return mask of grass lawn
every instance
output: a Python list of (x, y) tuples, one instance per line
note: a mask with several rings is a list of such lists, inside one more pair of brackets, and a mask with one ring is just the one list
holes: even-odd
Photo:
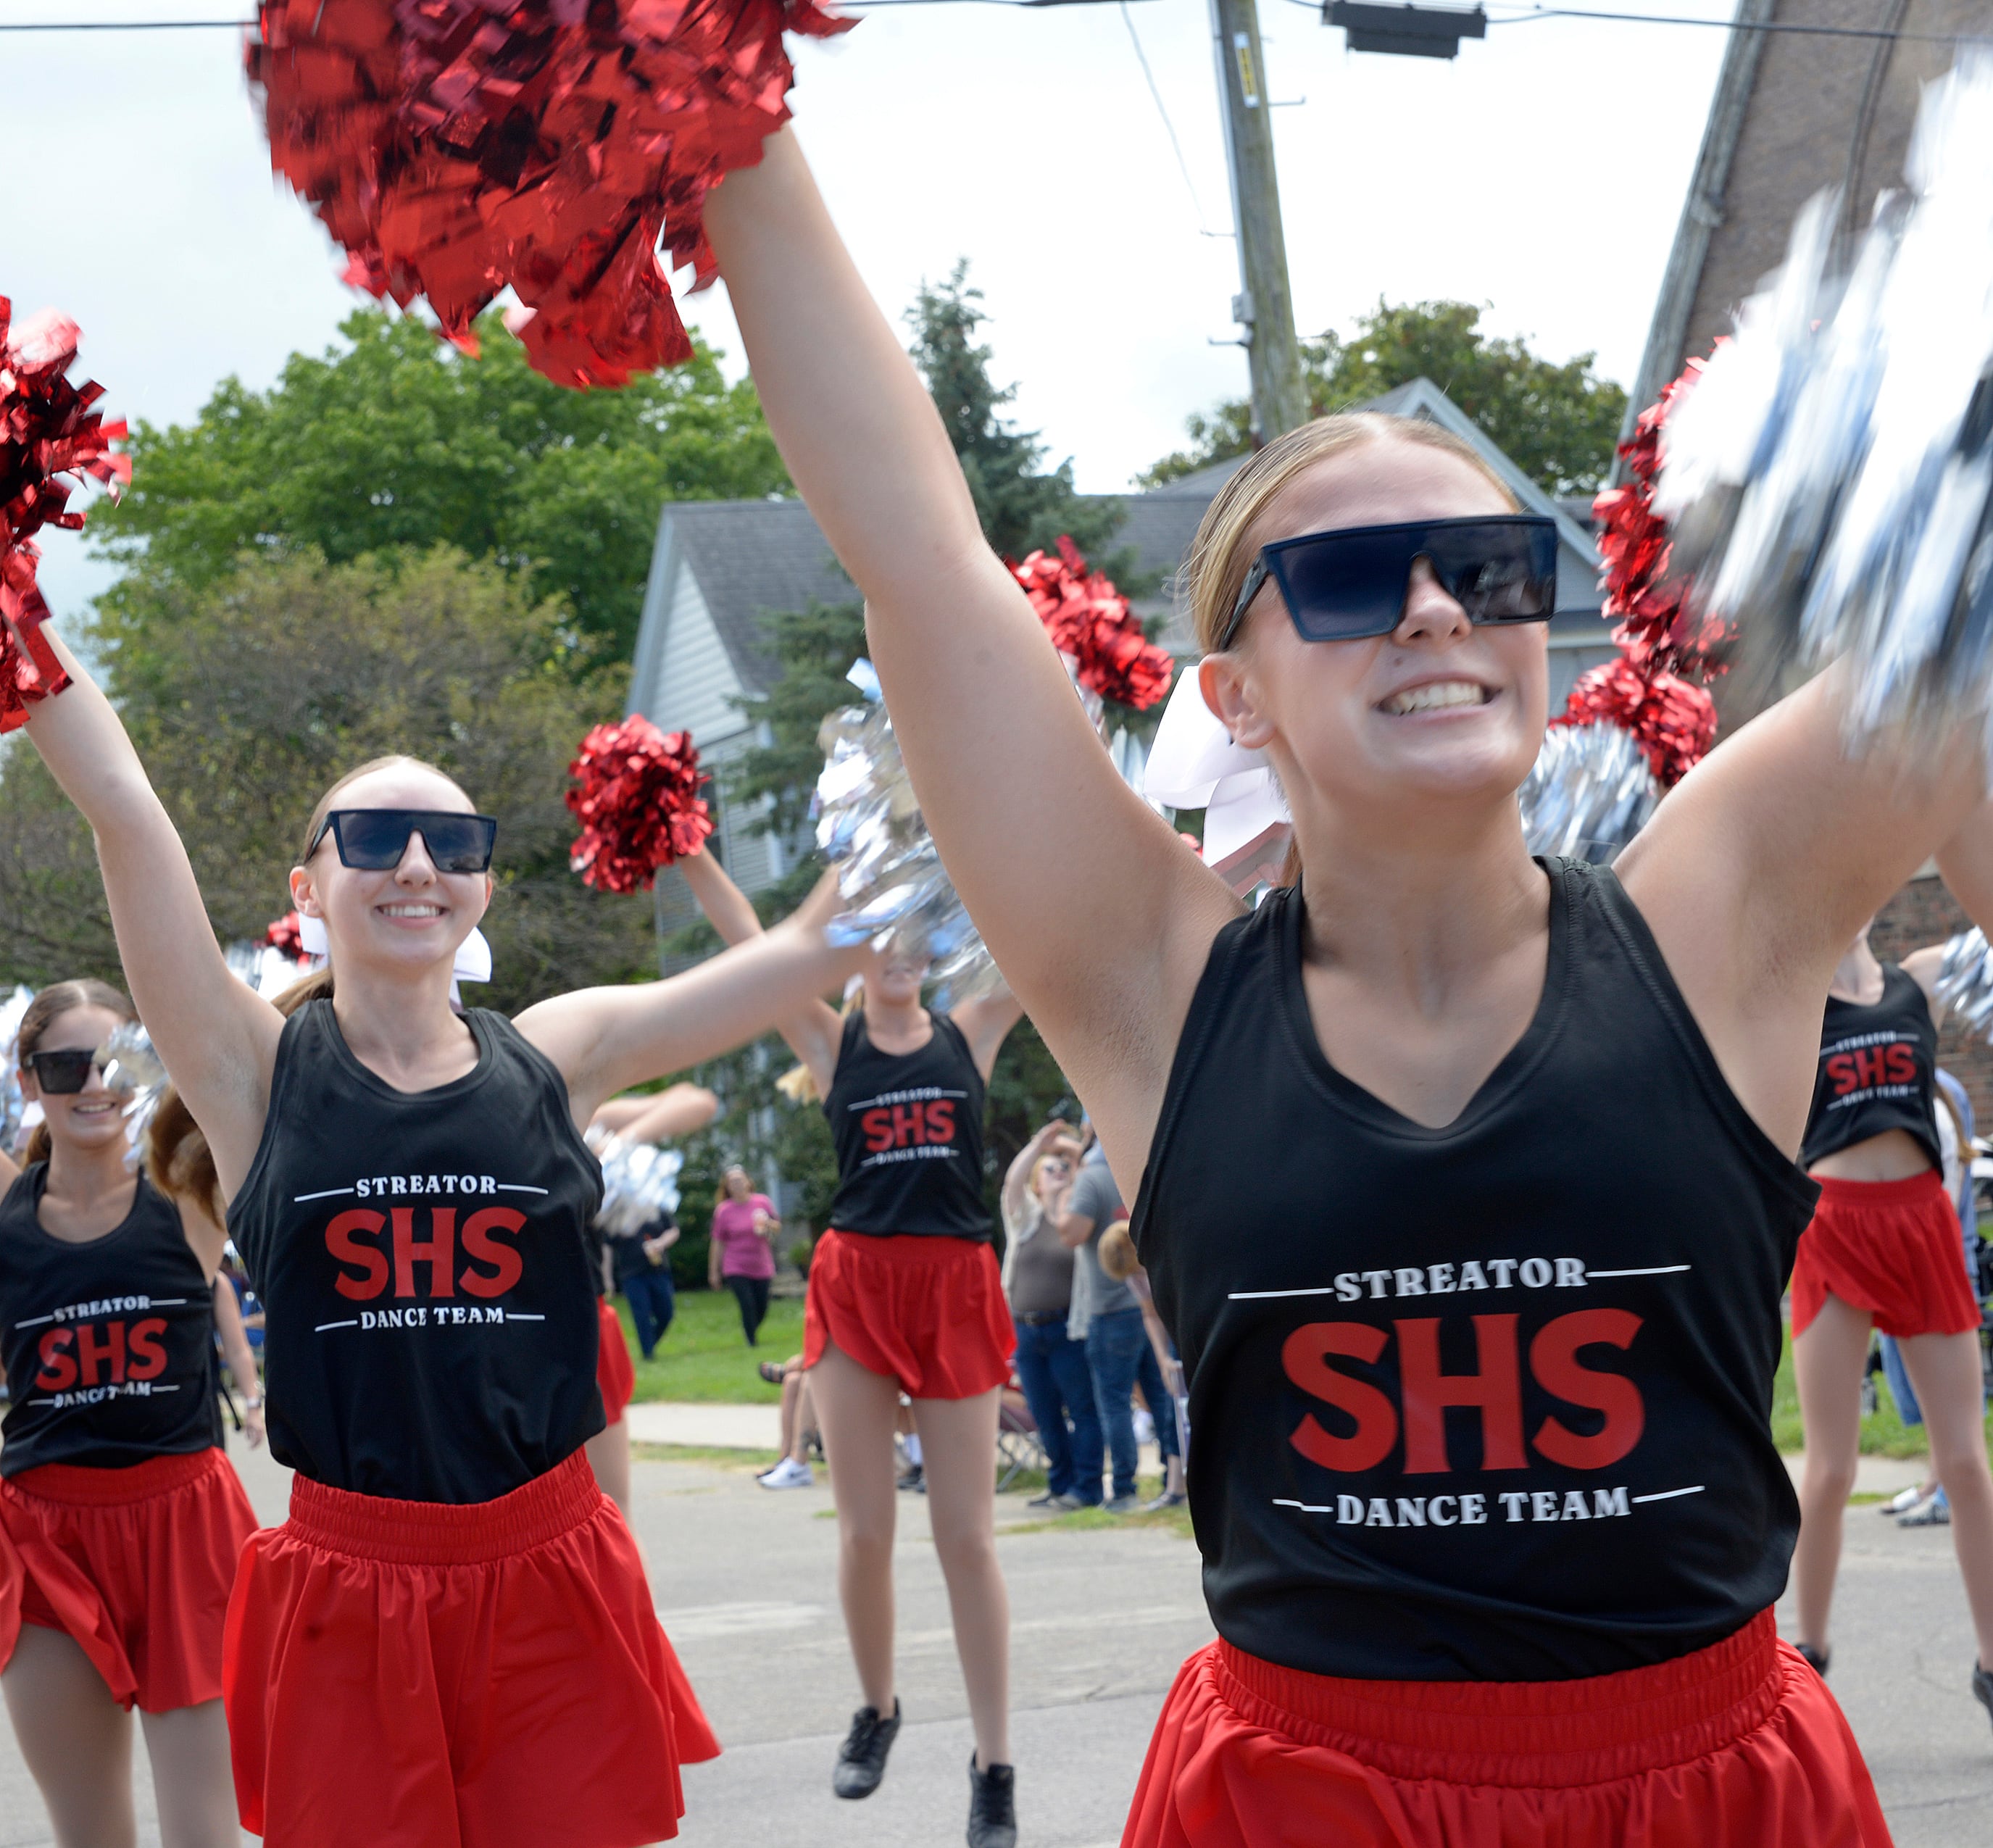
[(780, 1361), (802, 1351), (803, 1308), (801, 1299), (775, 1299), (759, 1332), (759, 1347), (749, 1348), (744, 1340), (737, 1301), (730, 1291), (681, 1291), (677, 1296), (677, 1313), (651, 1361), (639, 1357), (627, 1304), (619, 1297), (615, 1301), (636, 1366), (635, 1400), (778, 1404), (781, 1390), (760, 1378), (757, 1363), (766, 1358)]
[[(1860, 1449), (1862, 1453), (1899, 1458), (1920, 1457), (1929, 1447), (1922, 1426), (1906, 1426), (1897, 1415), (1892, 1396), (1885, 1382), (1878, 1386), (1878, 1410), (1862, 1419)], [(1789, 1328), (1783, 1338), (1780, 1363), (1776, 1378), (1772, 1421), (1774, 1439), (1781, 1452), (1796, 1453), (1803, 1449), (1803, 1435), (1791, 1360), (1791, 1341)], [(1993, 1442), (1993, 1416), (1988, 1416), (1989, 1442)]]

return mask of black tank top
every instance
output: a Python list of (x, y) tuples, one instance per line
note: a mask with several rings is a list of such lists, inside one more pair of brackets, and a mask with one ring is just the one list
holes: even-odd
[(1553, 859), (1547, 979), (1531, 1024), (1452, 1125), (1430, 1129), (1407, 1119), (1329, 1066), (1314, 1035), (1301, 982), (1303, 899), (1287, 890), (1219, 932), (1185, 1026), (1133, 1223), (1140, 1254), (1189, 1372), (1191, 1501), (1213, 1621), (1236, 1647), (1303, 1672), (1383, 1679), (1550, 1680), (1599, 1675), (1680, 1657), (1734, 1631), (1779, 1595), (1797, 1529), (1797, 1503), (1768, 1428), (1784, 1283), (1818, 1190), (1766, 1137), (1731, 1093), (1639, 914), (1608, 869)]
[(1830, 995), (1827, 1000), (1813, 1102), (1800, 1159), (1807, 1167), (1824, 1157), (1893, 1129), (1904, 1129), (1923, 1147), (1934, 1170), (1943, 1167), (1935, 1119), (1934, 1077), (1939, 1039), (1928, 999), (1916, 980), (1896, 965), (1884, 964), (1882, 995), (1876, 1004), (1868, 1006)]
[(987, 1241), (992, 1237), (992, 1218), (984, 1197), (983, 1124), (986, 1088), (964, 1036), (945, 1012), (932, 1011), (932, 1033), (926, 1046), (911, 1054), (889, 1055), (872, 1044), (861, 1009), (846, 1019), (833, 1083), (824, 1104), (837, 1156), (839, 1182), (828, 1218), (830, 1226), (841, 1231), (879, 1235), (916, 1234)]
[(56, 1239), (38, 1223), (47, 1164), (27, 1167), (0, 1202), (0, 1358), (4, 1358), (10, 1401), (1, 1430), (0, 1474), (9, 1477), (46, 1464), (125, 1468), (157, 1456), (202, 1451), (222, 1442), (217, 1398), (211, 1287), (185, 1236), (177, 1209), (140, 1176), (130, 1214), (111, 1232), (83, 1244)]
[(264, 1137), (228, 1221), (265, 1310), (271, 1454), (314, 1481), (369, 1495), (430, 1502), (476, 1503), (504, 1495), (562, 1462), (605, 1423), (596, 1378), (598, 1324), (589, 1228), (602, 1197), (600, 1167), (573, 1127), (566, 1087), (555, 1067), (500, 1014), (473, 1009), (463, 1016), (478, 1043), (478, 1064), (462, 1079), (417, 1094), (397, 1092), (359, 1062), (344, 1041), (330, 1000), (311, 1002), (286, 1022), (279, 1050)]

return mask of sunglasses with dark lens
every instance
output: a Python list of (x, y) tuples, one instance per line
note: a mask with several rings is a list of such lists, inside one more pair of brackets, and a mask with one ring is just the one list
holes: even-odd
[(80, 1093), (87, 1084), (93, 1065), (101, 1071), (108, 1055), (92, 1048), (38, 1050), (26, 1056), (20, 1063), (34, 1076), (42, 1091), (60, 1096)]
[(304, 857), (308, 861), (329, 831), (333, 836), (340, 862), (349, 869), (374, 871), (391, 870), (401, 864), (412, 834), (421, 833), (431, 861), (440, 873), (481, 873), (489, 870), (497, 825), (495, 818), (453, 811), (427, 811), (393, 808), (330, 811), (309, 841)]
[(1230, 647), (1254, 598), (1270, 578), (1277, 586), (1298, 634), (1309, 642), (1351, 640), (1389, 634), (1403, 620), (1413, 565), (1426, 559), (1439, 584), (1476, 625), (1548, 620), (1556, 607), (1557, 535), (1554, 521), (1541, 516), (1506, 515), (1413, 522), (1330, 531), (1274, 542), (1263, 548), (1245, 580), (1218, 647)]

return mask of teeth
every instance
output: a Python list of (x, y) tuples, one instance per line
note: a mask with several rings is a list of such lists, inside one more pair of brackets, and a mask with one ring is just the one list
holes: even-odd
[(432, 905), (414, 904), (399, 904), (378, 907), (384, 915), (393, 917), (440, 917), (443, 914), (442, 907)]
[(1402, 716), (1423, 711), (1483, 704), (1485, 696), (1484, 689), (1476, 683), (1462, 681), (1429, 683), (1400, 693), (1385, 702), (1384, 710), (1394, 716)]

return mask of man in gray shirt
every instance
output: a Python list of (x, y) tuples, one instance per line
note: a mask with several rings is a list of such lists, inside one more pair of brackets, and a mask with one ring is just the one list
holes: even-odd
[[(1099, 1238), (1109, 1226), (1128, 1215), (1097, 1139), (1085, 1154), (1057, 1224), (1060, 1243), (1075, 1251), (1072, 1307), (1066, 1327), (1070, 1337), (1083, 1341), (1113, 1471), (1113, 1496), (1104, 1504), (1109, 1512), (1127, 1512), (1136, 1508), (1137, 1451), (1131, 1395), (1149, 1341), (1140, 1302), (1127, 1284), (1108, 1276), (1099, 1263)], [(1161, 1441), (1174, 1449), (1167, 1406), (1152, 1404)]]

